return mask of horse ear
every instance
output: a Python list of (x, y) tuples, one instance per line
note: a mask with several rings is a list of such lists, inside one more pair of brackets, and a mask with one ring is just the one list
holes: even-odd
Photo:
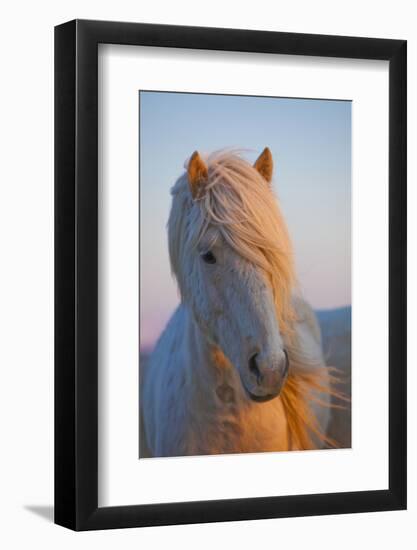
[(273, 167), (273, 162), (272, 155), (270, 150), (267, 146), (260, 155), (254, 164), (254, 167), (267, 182), (270, 183), (272, 179)]
[(191, 192), (194, 199), (201, 195), (202, 189), (207, 182), (208, 178), (208, 170), (207, 166), (200, 156), (197, 150), (192, 155), (189, 161), (188, 168), (188, 180)]

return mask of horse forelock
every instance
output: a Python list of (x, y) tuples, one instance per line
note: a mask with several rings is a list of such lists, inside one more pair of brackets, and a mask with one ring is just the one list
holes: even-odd
[(278, 321), (282, 332), (287, 335), (291, 333), (294, 316), (291, 299), (296, 280), (292, 248), (286, 224), (271, 186), (250, 163), (244, 160), (238, 151), (220, 150), (205, 158), (208, 169), (208, 180), (203, 194), (196, 200), (192, 199), (188, 186), (186, 174), (179, 178), (172, 190), (173, 200), (169, 224), (169, 244), (172, 269), (180, 284), (182, 273), (190, 247), (195, 247), (210, 230), (213, 243), (220, 234), (227, 244), (248, 261), (256, 265), (265, 273), (273, 291)]

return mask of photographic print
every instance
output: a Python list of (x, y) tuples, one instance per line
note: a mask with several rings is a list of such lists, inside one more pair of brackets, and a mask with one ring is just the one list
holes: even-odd
[(122, 22), (74, 20), (55, 27), (55, 402), (55, 523), (77, 531), (397, 510), (407, 509), (406, 265), (406, 191), (407, 41), (400, 40)]
[(209, 455), (349, 448), (351, 443), (351, 101), (345, 100), (243, 96), (157, 91), (139, 91), (140, 243), (139, 458)]

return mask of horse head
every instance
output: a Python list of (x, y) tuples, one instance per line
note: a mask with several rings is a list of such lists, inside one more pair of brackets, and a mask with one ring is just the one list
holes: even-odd
[(223, 153), (214, 156), (206, 163), (196, 151), (189, 161), (185, 178), (179, 180), (173, 190), (174, 199), (169, 224), (169, 239), (172, 268), (178, 280), (183, 302), (188, 305), (197, 323), (208, 340), (220, 349), (238, 371), (243, 386), (248, 396), (255, 401), (263, 401), (278, 396), (287, 378), (290, 365), (285, 345), (285, 335), (289, 330), (288, 321), (291, 317), (290, 295), (293, 275), (291, 248), (286, 228), (271, 189), (273, 162), (269, 149), (265, 149), (253, 166), (237, 156)]

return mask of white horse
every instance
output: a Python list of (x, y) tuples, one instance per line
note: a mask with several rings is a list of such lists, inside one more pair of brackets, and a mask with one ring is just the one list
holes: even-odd
[(141, 384), (141, 456), (171, 456), (312, 449), (335, 445), (326, 432), (331, 412), (330, 401), (332, 376), (323, 359), (319, 327), (311, 307), (295, 294), (295, 279), (292, 250), (286, 226), (271, 187), (273, 164), (271, 152), (266, 148), (253, 166), (236, 154), (223, 151), (212, 154), (205, 162), (196, 151), (189, 160), (187, 172), (180, 177), (172, 189), (172, 206), (168, 224), (169, 248), (172, 269), (179, 286), (181, 302), (161, 336), (148, 362)]

